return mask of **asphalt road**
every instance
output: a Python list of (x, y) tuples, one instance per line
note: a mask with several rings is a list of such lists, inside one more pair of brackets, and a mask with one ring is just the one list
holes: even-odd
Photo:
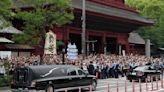
[[(110, 87), (110, 91), (109, 92), (117, 92), (117, 80), (118, 82), (118, 92), (125, 92), (125, 83), (126, 78), (124, 77), (125, 78), (114, 79), (116, 78), (104, 79), (98, 80), (97, 90), (93, 92), (108, 92), (108, 82), (110, 84), (109, 89)], [(140, 92), (140, 86), (138, 82), (135, 82), (134, 85), (135, 85), (134, 89), (135, 87), (134, 91), (133, 91), (132, 86), (132, 82), (126, 81), (127, 88), (126, 86), (127, 91), (126, 92)], [(147, 92), (159, 92), (155, 89), (157, 89), (157, 86), (155, 80), (153, 83), (153, 87), (154, 91), (152, 91), (152, 84), (150, 83), (148, 83), (148, 87), (149, 91)], [(142, 83), (141, 86), (142, 88), (142, 92), (146, 92), (146, 83)], [(11, 92), (9, 88), (5, 88), (5, 89), (2, 90), (1, 88), (0, 92)], [(158, 85), (158, 89), (161, 89), (161, 83), (159, 80)], [(29, 91), (32, 92), (45, 92), (43, 91), (37, 91), (33, 90), (35, 91)], [(90, 92), (86, 90), (86, 91), (83, 92)], [(158, 91), (160, 92), (164, 92), (164, 91)], [(79, 91), (75, 91), (73, 92), (77, 92)], [(74, 91), (69, 91), (72, 92)]]
[[(97, 90), (93, 92), (108, 92), (108, 82), (110, 84), (109, 89), (110, 87), (110, 91), (109, 92), (117, 92), (117, 89), (118, 91), (119, 92), (125, 92), (125, 82), (126, 78), (115, 79), (111, 78), (113, 79), (99, 80), (97, 88)], [(140, 92), (140, 86), (139, 82), (134, 82), (134, 91), (133, 91), (132, 82), (126, 81), (126, 86), (127, 84), (126, 88), (126, 92), (136, 92)], [(148, 83), (148, 89), (149, 91), (147, 92), (157, 92), (156, 88), (157, 86), (156, 87), (156, 82), (153, 82), (153, 87), (154, 91), (152, 91), (152, 84), (150, 83)], [(146, 83), (142, 83), (141, 86), (142, 92), (146, 92)], [(162, 88), (161, 87), (161, 83), (159, 80), (158, 85), (158, 89)], [(117, 88), (117, 80), (118, 81), (118, 90)], [(163, 90), (162, 92), (164, 92)]]

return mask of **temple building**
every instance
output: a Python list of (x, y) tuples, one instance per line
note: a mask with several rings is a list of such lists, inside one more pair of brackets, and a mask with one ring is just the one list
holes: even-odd
[[(126, 5), (124, 0), (86, 0), (86, 45), (87, 51), (92, 52), (100, 53), (121, 54), (123, 50), (127, 54), (135, 52), (135, 48), (130, 48), (130, 45), (128, 41), (129, 35), (129, 33), (139, 28), (140, 27), (146, 26), (150, 26), (154, 24), (154, 21), (145, 18), (141, 16), (140, 15), (134, 8), (131, 8)], [(81, 52), (81, 46), (82, 22), (81, 18), (82, 14), (82, 0), (72, 0), (74, 10), (74, 14), (75, 18), (72, 24), (64, 26), (65, 27), (59, 28), (54, 28), (53, 31), (57, 36), (57, 40), (63, 40), (66, 46), (69, 39), (70, 40), (74, 42), (77, 46), (79, 52)]]
[[(136, 32), (132, 32), (130, 33), (129, 34), (129, 39), (128, 37), (129, 47), (129, 52), (133, 54), (145, 55), (145, 47), (146, 41)], [(152, 47), (152, 44), (151, 45)]]
[[(86, 52), (102, 53), (117, 54), (122, 54), (124, 53), (129, 54), (137, 51), (134, 50), (138, 47), (133, 46), (131, 49), (131, 44), (128, 40), (129, 36), (129, 33), (139, 28), (139, 27), (148, 26), (152, 26), (154, 23), (154, 21), (145, 18), (141, 16), (140, 15), (135, 9), (130, 7), (125, 4), (125, 0), (86, 0), (86, 8), (85, 6), (86, 14), (86, 35), (85, 33), (86, 41)], [(78, 53), (81, 53), (82, 46), (81, 42), (82, 26), (82, 0), (72, 0), (72, 5), (75, 19), (73, 20), (71, 24), (64, 25), (63, 27), (55, 27), (51, 30), (56, 34), (56, 37), (57, 41), (63, 41), (65, 46), (64, 45), (65, 49), (67, 49), (68, 41), (74, 42), (77, 47), (78, 51)], [(35, 53), (35, 54), (39, 54), (42, 52), (37, 49), (36, 48)], [(16, 2), (17, 4), (17, 0), (13, 0)], [(17, 25), (22, 25), (18, 23)]]

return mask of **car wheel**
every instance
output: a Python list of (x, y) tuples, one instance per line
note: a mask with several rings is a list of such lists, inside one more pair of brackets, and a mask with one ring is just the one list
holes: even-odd
[(151, 82), (151, 76), (148, 75), (147, 77), (147, 81), (150, 82)]
[(94, 81), (93, 79), (92, 83), (91, 87), (92, 85), (92, 90), (95, 91), (97, 86), (97, 84), (95, 80)]

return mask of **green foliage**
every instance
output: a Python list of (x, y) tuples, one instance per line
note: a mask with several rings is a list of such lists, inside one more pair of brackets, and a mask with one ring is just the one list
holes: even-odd
[(40, 41), (41, 40), (45, 39), (45, 35), (46, 31), (54, 27), (55, 26), (61, 26), (65, 24), (70, 23), (73, 18), (74, 18), (71, 6), (71, 4), (70, 0), (23, 0), (22, 4), (23, 3), (27, 5), (29, 5), (33, 7), (34, 8), (28, 11), (22, 11), (18, 8), (16, 13), (15, 14), (15, 18), (20, 19), (24, 21), (24, 25), (23, 30), (24, 34), (22, 35), (15, 35), (13, 36), (13, 40), (18, 43), (28, 44), (33, 45), (38, 45)]
[(1, 6), (0, 11), (0, 28), (1, 28), (11, 25), (9, 20), (11, 19), (12, 15), (11, 7), (12, 5), (12, 0), (1, 0), (0, 3), (0, 8)]
[(147, 39), (151, 39), (151, 42), (155, 45), (153, 46), (160, 47), (164, 47), (164, 25), (163, 27), (164, 23), (164, 0), (126, 0), (126, 3), (133, 7), (136, 7), (142, 15), (150, 19), (153, 19), (155, 21), (155, 25), (152, 27), (145, 27), (138, 30), (138, 31), (143, 38)]
[(10, 75), (5, 75), (4, 77), (0, 77), (0, 87), (9, 86), (11, 82), (12, 78), (12, 76)]

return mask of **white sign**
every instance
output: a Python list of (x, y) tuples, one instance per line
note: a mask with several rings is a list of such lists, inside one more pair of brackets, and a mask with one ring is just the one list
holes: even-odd
[(46, 33), (46, 36), (44, 50), (44, 54), (56, 54), (56, 36), (52, 31), (48, 31), (50, 32)]
[(125, 56), (126, 55), (125, 50), (122, 50), (122, 55)]
[(11, 51), (0, 51), (0, 57), (1, 59), (5, 58), (9, 58), (10, 60), (11, 56)]
[(68, 57), (66, 57), (70, 60), (74, 60), (77, 59), (78, 54), (78, 50), (74, 42), (73, 46), (70, 42), (68, 45), (67, 52)]

